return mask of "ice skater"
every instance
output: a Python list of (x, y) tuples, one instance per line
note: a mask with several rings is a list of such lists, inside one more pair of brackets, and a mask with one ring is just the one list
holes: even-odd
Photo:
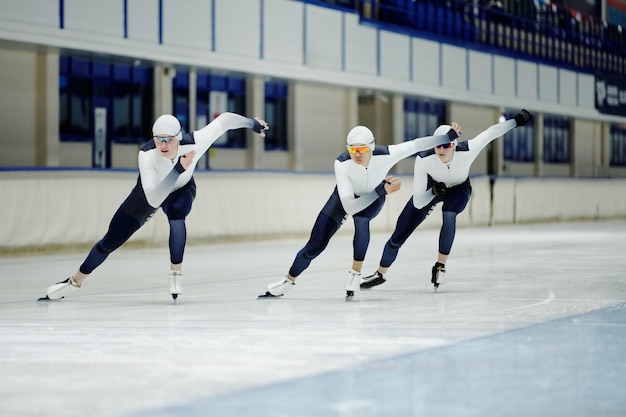
[[(482, 149), (494, 140), (515, 128), (524, 125), (530, 121), (531, 115), (528, 111), (523, 110), (513, 118), (494, 125), (482, 132), (472, 139), (460, 143), (456, 141), (436, 146), (432, 149), (419, 153), (414, 165), (414, 173), (413, 194), (400, 214), (394, 231), (385, 245), (377, 272), (362, 279), (360, 287), (366, 289), (383, 284), (386, 280), (385, 275), (396, 258), (401, 247), (413, 232), (425, 219), (437, 203), (442, 202), (442, 225), (439, 236), (437, 260), (431, 270), (431, 281), (436, 291), (445, 278), (447, 260), (451, 251), (456, 231), (456, 218), (466, 207), (472, 191), (469, 176), (470, 167)], [(448, 131), (451, 126), (443, 125), (434, 130), (435, 135)]]
[(370, 221), (381, 211), (387, 195), (400, 190), (401, 182), (399, 178), (388, 175), (389, 170), (400, 160), (423, 150), (455, 140), (461, 132), (458, 124), (454, 123), (445, 130), (441, 130), (434, 136), (418, 138), (399, 144), (384, 146), (376, 146), (372, 132), (366, 126), (356, 126), (348, 133), (346, 143), (347, 151), (338, 156), (334, 163), (336, 186), (330, 197), (318, 215), (311, 232), (309, 240), (297, 254), (286, 276), (278, 282), (270, 283), (265, 294), (259, 297), (278, 297), (284, 295), (295, 283), (296, 279), (327, 246), (331, 238), (339, 229), (350, 214), (353, 218), (355, 230), (353, 240), (353, 261), (345, 282), (346, 300), (351, 300), (359, 287), (361, 279), (361, 270), (370, 239)]
[(169, 236), (170, 270), (168, 275), (169, 291), (174, 300), (182, 293), (182, 264), (187, 235), (185, 220), (191, 210), (196, 194), (196, 186), (193, 176), (198, 160), (222, 134), (232, 129), (248, 128), (263, 137), (269, 127), (265, 121), (259, 118), (251, 119), (238, 114), (226, 112), (221, 114), (202, 129), (189, 133), (183, 134), (181, 125), (178, 119), (172, 115), (166, 114), (157, 118), (152, 127), (153, 140), (145, 144), (138, 153), (138, 163), (139, 173), (136, 185), (115, 213), (103, 238), (95, 244), (75, 274), (63, 281), (48, 287), (46, 293), (40, 300), (51, 300), (60, 299), (80, 289), (83, 282), (109, 255), (123, 244), (141, 227), (147, 222), (160, 207), (167, 216), (170, 230)]

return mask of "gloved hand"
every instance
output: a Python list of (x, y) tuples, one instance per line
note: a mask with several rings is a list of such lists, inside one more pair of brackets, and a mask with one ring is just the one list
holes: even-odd
[(269, 128), (268, 124), (263, 120), (259, 118), (254, 118), (253, 120), (252, 118), (253, 125), (251, 129), (256, 133), (259, 134), (263, 137), (265, 136), (265, 130), (268, 130)]
[(432, 191), (434, 195), (441, 197), (443, 197), (446, 195), (447, 189), (446, 185), (442, 182), (436, 182), (432, 187)]
[(526, 124), (531, 120), (532, 116), (527, 110), (523, 109), (522, 109), (519, 114), (514, 117), (515, 120), (517, 125), (516, 127), (522, 126)]

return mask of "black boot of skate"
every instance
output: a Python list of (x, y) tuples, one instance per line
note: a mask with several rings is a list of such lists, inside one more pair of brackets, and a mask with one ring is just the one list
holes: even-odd
[(378, 271), (375, 272), (375, 273), (369, 276), (365, 277), (361, 280), (360, 287), (362, 289), (368, 289), (382, 284), (386, 282), (386, 280), (383, 275)]
[(440, 284), (444, 282), (446, 270), (445, 268), (445, 264), (438, 262), (436, 262), (432, 269), (432, 275), (431, 282), (434, 286), (435, 292), (437, 292), (437, 290)]

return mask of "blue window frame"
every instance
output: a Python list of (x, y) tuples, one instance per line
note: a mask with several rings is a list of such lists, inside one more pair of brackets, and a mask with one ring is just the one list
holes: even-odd
[(411, 98), (404, 98), (404, 140), (410, 140), (417, 137), (430, 136), (439, 125), (446, 123), (446, 106), (445, 102), (436, 100)]
[(570, 122), (569, 118), (561, 116), (549, 116), (544, 116), (543, 138), (544, 142), (543, 151), (543, 161), (549, 163), (570, 163)]
[(266, 150), (288, 150), (287, 135), (287, 104), (288, 84), (280, 82), (265, 82), (265, 119), (271, 128), (266, 132), (266, 136), (264, 142)]
[[(520, 162), (533, 162), (535, 153), (534, 144), (534, 121), (532, 121), (520, 129), (514, 129), (506, 134), (503, 139), (503, 157), (505, 161)], [(509, 111), (502, 114), (506, 120), (513, 118), (517, 114)]]
[(610, 166), (626, 166), (626, 125), (620, 125), (612, 124), (610, 127)]

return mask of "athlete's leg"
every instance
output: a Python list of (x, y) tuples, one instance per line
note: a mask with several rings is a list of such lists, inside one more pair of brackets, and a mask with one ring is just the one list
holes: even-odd
[(308, 241), (305, 245), (297, 254), (288, 272), (287, 278), (293, 281), (305, 270), (307, 269), (313, 259), (320, 255), (327, 246), (331, 238), (340, 228), (347, 217), (338, 195), (336, 187), (316, 219)]
[(471, 186), (468, 179), (464, 183), (454, 187), (449, 188), (444, 199), (442, 210), (442, 225), (440, 230), (439, 239), (437, 260), (431, 271), (431, 283), (433, 283), (436, 290), (445, 280), (447, 260), (452, 248), (456, 232), (456, 218), (466, 207), (471, 194)]
[(306, 244), (297, 254), (289, 270), (289, 277), (293, 282), (302, 272), (308, 268), (312, 260), (319, 256), (327, 246), (332, 236), (339, 230), (341, 223), (322, 212), (318, 216), (312, 229), (310, 237)]
[(442, 209), (442, 226), (440, 232), (438, 250), (439, 248), (438, 261), (444, 265), (452, 248), (456, 232), (456, 221), (457, 215), (465, 209), (471, 195), (471, 187), (468, 180), (466, 182), (456, 187), (450, 188), (444, 198)]
[(180, 272), (186, 244), (187, 234), (185, 219), (191, 210), (196, 193), (195, 184), (189, 183), (186, 186), (170, 194), (161, 206), (168, 219), (170, 228), (169, 241), (171, 268)]
[(84, 280), (100, 265), (107, 259), (108, 255), (122, 245), (153, 215), (156, 209), (147, 204), (139, 178), (137, 184), (115, 213), (109, 224), (109, 229), (103, 238), (94, 245), (76, 273), (63, 281), (48, 287), (47, 292), (47, 299), (60, 299), (79, 288)]
[(182, 280), (183, 282), (182, 265), (187, 236), (185, 218), (190, 213), (196, 193), (196, 187), (193, 179), (183, 187), (171, 193), (166, 199), (161, 206), (165, 214), (167, 215), (170, 228), (169, 240), (170, 260), (171, 263), (168, 275), (168, 284), (170, 293), (175, 301), (179, 295), (183, 293)]
[(352, 269), (357, 272), (361, 272), (362, 265), (371, 239), (370, 221), (378, 215), (384, 205), (385, 200), (384, 196), (378, 199), (365, 209), (353, 216), (355, 231), (353, 239), (353, 265)]
[(424, 220), (438, 200), (434, 199), (429, 205), (421, 209), (417, 209), (413, 204), (413, 199), (410, 198), (398, 218), (395, 229), (391, 236), (386, 243), (380, 261), (378, 271), (383, 274), (387, 272), (388, 269), (393, 263), (397, 257), (399, 250), (413, 232)]
[(79, 274), (74, 278), (78, 285), (101, 264), (105, 261), (109, 254), (118, 248), (128, 240), (141, 226), (141, 221), (129, 215), (121, 206), (114, 215), (110, 223), (108, 231), (102, 239), (95, 244), (86, 258), (79, 268)]

